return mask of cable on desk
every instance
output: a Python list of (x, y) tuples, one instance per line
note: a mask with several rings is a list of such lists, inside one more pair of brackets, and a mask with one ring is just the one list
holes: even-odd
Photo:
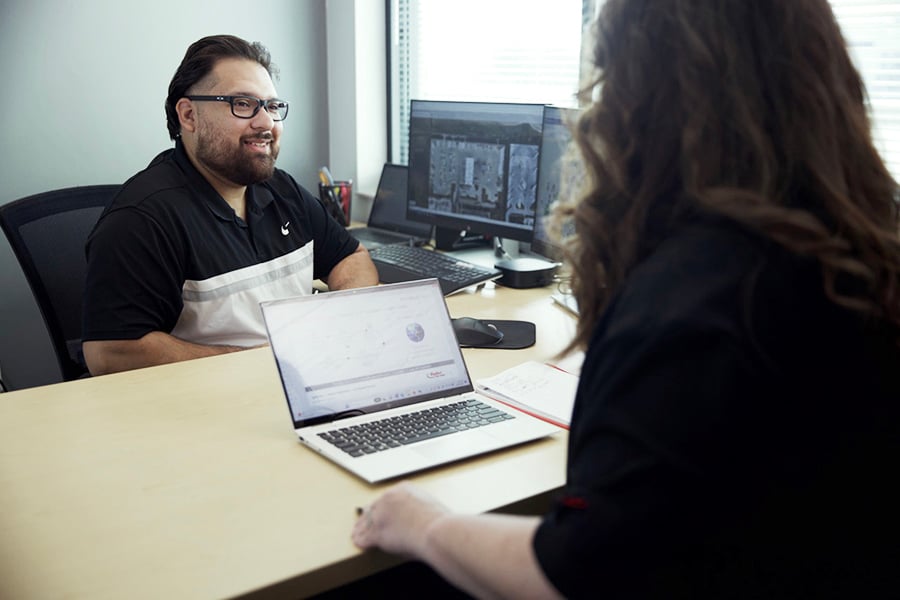
[(572, 293), (571, 284), (570, 286), (571, 276), (558, 276), (558, 274), (555, 278), (557, 283), (556, 287), (558, 292), (565, 295), (569, 295)]

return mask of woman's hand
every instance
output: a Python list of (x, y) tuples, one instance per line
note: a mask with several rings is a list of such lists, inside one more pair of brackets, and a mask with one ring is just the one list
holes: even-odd
[(419, 559), (423, 558), (426, 535), (431, 524), (444, 515), (448, 514), (448, 510), (433, 498), (420, 490), (409, 482), (403, 482), (389, 489), (369, 507), (363, 510), (352, 531), (353, 542), (362, 549), (377, 547), (390, 553), (399, 554)]
[(390, 488), (370, 506), (361, 512), (352, 532), (353, 543), (364, 549), (376, 547), (385, 551), (425, 562), (453, 585), (476, 597), (543, 598), (562, 598), (543, 574), (532, 549), (531, 541), (540, 522), (539, 518), (495, 514), (479, 515), (453, 514), (444, 506), (412, 484), (405, 482)]

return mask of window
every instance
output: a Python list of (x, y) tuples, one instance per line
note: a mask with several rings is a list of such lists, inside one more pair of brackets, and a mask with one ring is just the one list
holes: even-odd
[(517, 102), (575, 106), (579, 77), (583, 14), (592, 15), (594, 0), (431, 0), (391, 0), (391, 123), (391, 160), (403, 164), (407, 162), (408, 127), (410, 99), (439, 100)]
[[(391, 0), (391, 161), (406, 164), (410, 99), (549, 103), (564, 107), (575, 106), (581, 60), (582, 31), (593, 19), (599, 0)], [(867, 85), (875, 142), (895, 178), (900, 179), (900, 2), (896, 0), (829, 0), (851, 49), (851, 54)]]
[(894, 178), (900, 180), (900, 3), (896, 0), (830, 0), (835, 14), (850, 48), (852, 57), (865, 82), (869, 98), (875, 142)]

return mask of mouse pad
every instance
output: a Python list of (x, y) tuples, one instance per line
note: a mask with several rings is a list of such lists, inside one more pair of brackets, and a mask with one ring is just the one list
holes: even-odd
[(504, 334), (503, 339), (494, 344), (464, 345), (460, 347), (505, 349), (519, 349), (529, 347), (535, 344), (536, 336), (536, 328), (534, 323), (526, 321), (508, 320), (498, 320), (486, 318), (480, 320), (486, 323), (493, 325)]

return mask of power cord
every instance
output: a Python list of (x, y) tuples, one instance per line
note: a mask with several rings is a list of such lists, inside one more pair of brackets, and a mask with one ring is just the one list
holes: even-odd
[(496, 258), (501, 259), (510, 259), (512, 258), (506, 251), (501, 238), (495, 236), (492, 241), (493, 243), (494, 254)]
[(557, 274), (555, 278), (557, 292), (563, 295), (571, 295), (572, 291), (570, 283), (571, 279), (571, 276), (567, 274), (565, 275), (561, 275)]

